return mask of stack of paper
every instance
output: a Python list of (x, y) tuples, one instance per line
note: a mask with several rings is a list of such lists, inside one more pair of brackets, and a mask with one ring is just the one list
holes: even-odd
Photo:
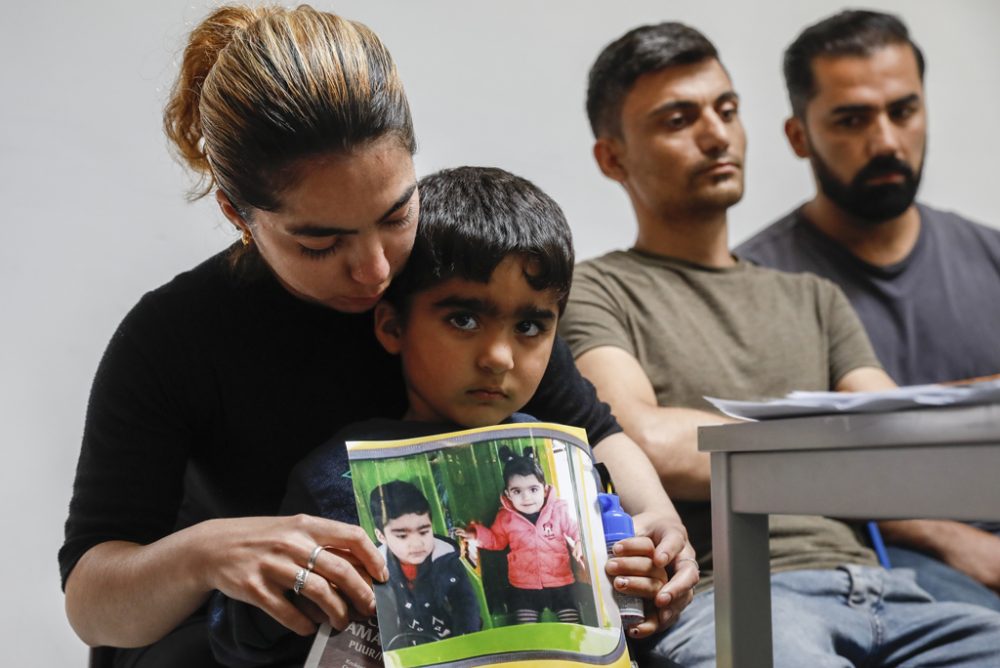
[(1000, 377), (988, 380), (964, 384), (948, 385), (935, 384), (907, 386), (885, 391), (873, 392), (814, 392), (794, 391), (781, 398), (768, 399), (760, 401), (741, 401), (704, 397), (722, 412), (732, 417), (753, 420), (824, 414), (882, 412), (934, 406), (953, 406), (996, 403), (1000, 403)]

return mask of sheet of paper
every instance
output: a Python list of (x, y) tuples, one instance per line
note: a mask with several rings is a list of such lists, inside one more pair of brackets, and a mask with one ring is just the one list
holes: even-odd
[(956, 406), (995, 403), (1000, 403), (1000, 377), (964, 384), (942, 385), (937, 384), (905, 386), (890, 390), (875, 392), (816, 392), (794, 391), (781, 398), (766, 399), (759, 401), (737, 401), (705, 396), (706, 400), (726, 415), (739, 419), (756, 420), (842, 413), (866, 413), (885, 412), (935, 406)]

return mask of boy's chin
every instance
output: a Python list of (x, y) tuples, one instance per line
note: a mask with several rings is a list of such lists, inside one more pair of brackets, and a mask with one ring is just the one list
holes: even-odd
[(409, 559), (410, 558), (404, 559), (400, 559), (401, 563), (411, 566), (418, 566), (425, 562), (430, 553), (428, 555), (424, 555), (423, 557), (416, 561)]

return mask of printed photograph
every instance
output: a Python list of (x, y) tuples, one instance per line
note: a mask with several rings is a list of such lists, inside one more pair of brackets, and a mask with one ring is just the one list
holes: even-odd
[(472, 655), (517, 653), (560, 647), (560, 632), (565, 636), (566, 659), (594, 639), (573, 630), (591, 628), (611, 640), (609, 651), (613, 655), (619, 633), (609, 609), (610, 589), (602, 576), (606, 555), (595, 498), (598, 488), (589, 452), (566, 435), (509, 424), (510, 429), (488, 428), (408, 441), (348, 443), (352, 477), (361, 522), (388, 562), (389, 582), (375, 586), (380, 637), (388, 666), (393, 656), (416, 656), (410, 648), (447, 641)]

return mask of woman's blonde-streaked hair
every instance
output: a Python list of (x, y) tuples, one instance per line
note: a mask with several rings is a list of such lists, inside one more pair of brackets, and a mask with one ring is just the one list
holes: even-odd
[(415, 147), (410, 111), (394, 62), (379, 38), (364, 25), (304, 5), (296, 8), (225, 6), (215, 10), (192, 31), (184, 54), (180, 72), (164, 111), (164, 129), (180, 157), (201, 179), (190, 195), (196, 200), (218, 187), (245, 219), (250, 215), (249, 207), (271, 211), (279, 206), (281, 192), (294, 183), (299, 165), (306, 159), (330, 153), (344, 154), (384, 136), (393, 136), (413, 154)]

